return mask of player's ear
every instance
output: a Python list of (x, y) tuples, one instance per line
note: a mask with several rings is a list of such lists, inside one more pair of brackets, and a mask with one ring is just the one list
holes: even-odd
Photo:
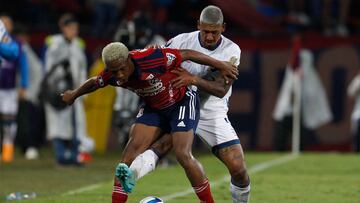
[(226, 24), (225, 21), (222, 25), (222, 32), (225, 32), (226, 28)]

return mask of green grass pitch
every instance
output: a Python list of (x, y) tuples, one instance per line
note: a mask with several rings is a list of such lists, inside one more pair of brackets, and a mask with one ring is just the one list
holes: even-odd
[[(246, 153), (246, 158), (251, 178), (251, 203), (360, 203), (360, 155), (352, 154), (322, 153), (305, 153), (295, 158), (285, 160), (286, 154), (268, 153)], [(10, 164), (0, 164), (0, 202), (5, 202), (6, 194), (17, 191), (26, 192), (34, 191), (38, 194), (35, 199), (22, 201), (32, 203), (98, 203), (111, 202), (112, 179), (119, 155), (115, 152), (100, 156), (95, 156), (93, 162), (82, 168), (63, 168), (55, 165), (50, 153), (45, 153), (40, 161), (26, 161), (18, 155), (16, 161)], [(153, 195), (166, 198), (168, 203), (198, 203), (197, 199), (190, 186), (181, 167), (177, 165), (166, 168), (159, 168), (151, 174), (138, 181), (135, 190), (129, 197), (128, 203), (136, 203), (144, 197)], [(226, 168), (216, 159), (211, 155), (196, 155), (203, 165), (212, 185), (212, 191), (216, 202), (221, 203), (232, 202), (228, 190), (229, 186)], [(284, 162), (276, 162), (280, 159)]]

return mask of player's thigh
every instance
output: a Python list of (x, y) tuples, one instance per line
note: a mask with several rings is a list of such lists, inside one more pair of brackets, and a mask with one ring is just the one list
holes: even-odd
[(151, 126), (139, 123), (137, 123), (132, 126), (132, 128), (130, 132), (129, 140), (123, 152), (122, 158), (122, 162), (129, 164), (134, 160), (136, 156), (140, 154), (150, 147), (153, 142), (161, 135), (162, 131), (159, 127), (155, 126)]
[(213, 153), (226, 165), (230, 172), (238, 173), (237, 172), (245, 170), (246, 168), (243, 150), (241, 146), (240, 141), (236, 133), (228, 119), (227, 116), (209, 120), (200, 120), (197, 129), (197, 133), (200, 138), (207, 144), (211, 147)]
[(177, 156), (187, 156), (191, 155), (192, 143), (193, 143), (194, 135), (193, 130), (188, 130), (190, 131), (180, 131), (172, 132), (172, 142), (174, 151)]

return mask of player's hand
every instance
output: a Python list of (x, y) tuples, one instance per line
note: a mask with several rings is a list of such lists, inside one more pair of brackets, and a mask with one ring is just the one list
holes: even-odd
[(63, 93), (59, 95), (61, 96), (63, 101), (67, 104), (70, 105), (74, 103), (75, 98), (74, 94), (75, 95), (73, 90), (68, 90)]
[(228, 84), (230, 80), (230, 79), (235, 80), (236, 80), (239, 73), (237, 67), (231, 63), (226, 61), (224, 61), (224, 67), (226, 67), (220, 70), (220, 71), (222, 75), (225, 79), (226, 84)]
[(183, 86), (193, 85), (196, 81), (196, 76), (192, 75), (186, 70), (182, 68), (177, 68), (179, 69), (172, 70), (171, 72), (179, 76), (171, 81), (173, 87), (178, 88), (182, 87)]
[(24, 100), (25, 99), (26, 89), (25, 88), (21, 88), (18, 90), (18, 94), (19, 100)]

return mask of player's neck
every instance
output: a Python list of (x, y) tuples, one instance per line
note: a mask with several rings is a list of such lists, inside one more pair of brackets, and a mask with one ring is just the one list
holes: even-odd
[(201, 47), (202, 47), (211, 51), (215, 50), (220, 45), (222, 41), (222, 37), (220, 37), (218, 41), (212, 46), (206, 46), (201, 40), (200, 34), (199, 32), (198, 39)]
[(130, 56), (129, 56), (127, 60), (128, 60), (130, 74), (131, 76), (134, 75), (135, 70), (135, 66)]

